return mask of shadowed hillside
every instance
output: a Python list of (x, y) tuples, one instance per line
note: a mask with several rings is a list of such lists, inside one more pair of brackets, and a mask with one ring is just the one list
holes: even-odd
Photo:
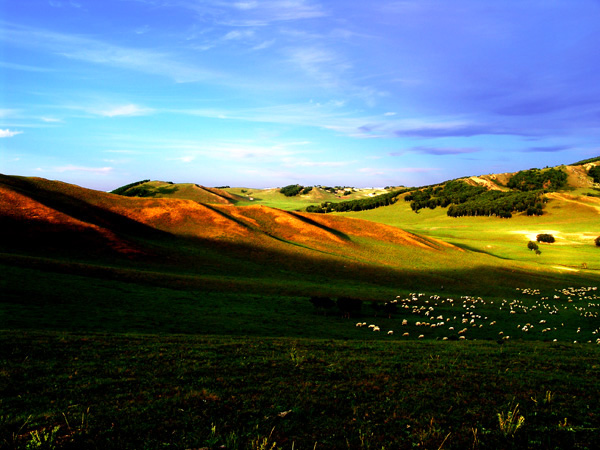
[(134, 260), (161, 271), (180, 271), (223, 276), (281, 278), (310, 276), (319, 280), (333, 279), (368, 280), (387, 279), (386, 283), (398, 276), (397, 271), (419, 267), (431, 268), (450, 263), (454, 254), (463, 254), (462, 250), (434, 239), (421, 237), (384, 224), (376, 224), (362, 220), (284, 211), (263, 206), (236, 207), (231, 205), (202, 204), (192, 200), (156, 198), (132, 198), (82, 188), (64, 183), (37, 178), (1, 176), (0, 180), (1, 204), (0, 222), (7, 231), (0, 236), (0, 249), (6, 253), (103, 263)]
[(489, 292), (505, 289), (509, 291), (531, 279), (548, 284), (561, 284), (566, 277), (532, 270), (528, 264), (502, 259), (462, 244), (452, 245), (445, 240), (405, 231), (398, 227), (356, 218), (286, 211), (259, 205), (240, 207), (223, 204), (203, 204), (193, 200), (128, 197), (86, 189), (69, 184), (37, 178), (0, 176), (0, 223), (7, 232), (0, 235), (0, 257), (5, 263), (51, 271), (162, 286), (179, 286), (183, 289), (235, 290), (307, 295), (345, 293), (384, 298), (400, 289), (447, 288), (453, 291)]

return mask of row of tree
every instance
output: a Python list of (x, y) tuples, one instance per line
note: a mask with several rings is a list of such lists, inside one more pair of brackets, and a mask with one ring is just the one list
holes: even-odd
[[(341, 297), (334, 301), (334, 300), (328, 297), (312, 296), (310, 301), (316, 309), (326, 315), (328, 312), (337, 307), (342, 316), (347, 317), (355, 317), (360, 316), (363, 303), (360, 299), (348, 297)], [(373, 301), (370, 305), (374, 312), (376, 318), (378, 314), (387, 315), (389, 319), (398, 309), (396, 301), (381, 303), (383, 302)]]
[(518, 212), (525, 212), (529, 216), (539, 216), (543, 214), (543, 204), (547, 201), (543, 196), (543, 191), (521, 192), (511, 192), (487, 191), (479, 196), (472, 198), (465, 202), (460, 204), (450, 206), (448, 210), (447, 215), (451, 217), (472, 216), (495, 216), (503, 218), (511, 218), (513, 213)]
[(526, 192), (507, 192), (488, 190), (483, 186), (477, 185), (471, 185), (463, 181), (451, 181), (442, 186), (432, 186), (422, 190), (414, 191), (405, 197), (405, 201), (411, 201), (411, 209), (416, 212), (424, 208), (434, 209), (439, 206), (444, 207), (449, 207), (447, 214), (452, 217), (471, 216), (489, 216), (493, 215), (505, 218), (510, 218), (514, 212), (525, 212), (529, 215), (542, 215), (544, 199), (542, 190)]
[(321, 213), (354, 211), (360, 211), (378, 208), (378, 207), (391, 205), (397, 201), (399, 195), (408, 191), (408, 189), (402, 189), (371, 197), (334, 203), (332, 202), (325, 202), (318, 206), (312, 205), (306, 208), (306, 212)]

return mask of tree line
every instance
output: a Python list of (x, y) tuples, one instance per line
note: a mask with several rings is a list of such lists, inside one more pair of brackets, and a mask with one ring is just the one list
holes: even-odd
[(325, 202), (318, 206), (312, 205), (306, 208), (306, 212), (319, 213), (339, 212), (356, 211), (360, 211), (378, 208), (378, 207), (391, 205), (397, 201), (399, 195), (409, 191), (409, 189), (401, 189), (371, 197), (334, 203), (335, 202)]
[(304, 195), (311, 191), (314, 188), (311, 186), (307, 186), (307, 187), (297, 184), (293, 185), (289, 185), (281, 188), (278, 191), (288, 197), (291, 197), (296, 196), (299, 194)]
[(543, 189), (550, 191), (555, 191), (565, 186), (567, 179), (567, 175), (563, 170), (553, 168), (542, 170), (535, 168), (529, 170), (521, 171), (512, 176), (508, 182), (507, 187), (521, 191), (531, 191)]

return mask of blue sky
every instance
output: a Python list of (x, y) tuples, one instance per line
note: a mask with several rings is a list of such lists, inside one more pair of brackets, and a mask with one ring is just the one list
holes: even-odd
[(145, 178), (217, 186), (275, 187), (294, 183), (350, 186), (425, 185), (458, 177), (557, 165), (600, 155), (600, 2), (592, 0), (409, 0), (360, 2), (303, 0), (0, 0), (0, 173), (45, 177), (105, 191)]

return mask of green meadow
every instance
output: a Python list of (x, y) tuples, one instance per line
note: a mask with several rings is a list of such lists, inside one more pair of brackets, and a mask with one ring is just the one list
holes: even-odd
[[(154, 232), (128, 223), (126, 239), (146, 252), (144, 258), (84, 250), (90, 241), (82, 237), (75, 246), (38, 248), (41, 237), (15, 251), (14, 242), (3, 241), (0, 269), (0, 449), (284, 449), (597, 449), (600, 445), (600, 406), (597, 381), (600, 374), (600, 250), (593, 242), (600, 233), (597, 204), (562, 194), (551, 197), (542, 216), (450, 218), (443, 208), (413, 212), (407, 201), (367, 211), (318, 216), (267, 215), (257, 208), (235, 218), (231, 209), (214, 209), (223, 218), (238, 224), (256, 223), (264, 234), (248, 233), (243, 240), (217, 242), (190, 236)], [(238, 197), (257, 195), (247, 204), (264, 204), (291, 211), (324, 201), (316, 189), (311, 198), (288, 198), (277, 192), (227, 189)], [(316, 309), (309, 300), (313, 296), (361, 298), (361, 309), (346, 319), (336, 307)], [(374, 223), (390, 225), (415, 234), (389, 238), (350, 233)], [(340, 243), (314, 245), (282, 230), (283, 224), (294, 225), (297, 233), (323, 233)], [(541, 232), (555, 235), (555, 244), (539, 244), (541, 255), (528, 250), (527, 243)], [(88, 205), (84, 216), (112, 227), (114, 217)], [(188, 185), (190, 195), (209, 195), (194, 185)], [(57, 209), (63, 198), (46, 194)], [(185, 221), (186, 233), (199, 225)], [(378, 233), (392, 233), (391, 229), (378, 228)]]

